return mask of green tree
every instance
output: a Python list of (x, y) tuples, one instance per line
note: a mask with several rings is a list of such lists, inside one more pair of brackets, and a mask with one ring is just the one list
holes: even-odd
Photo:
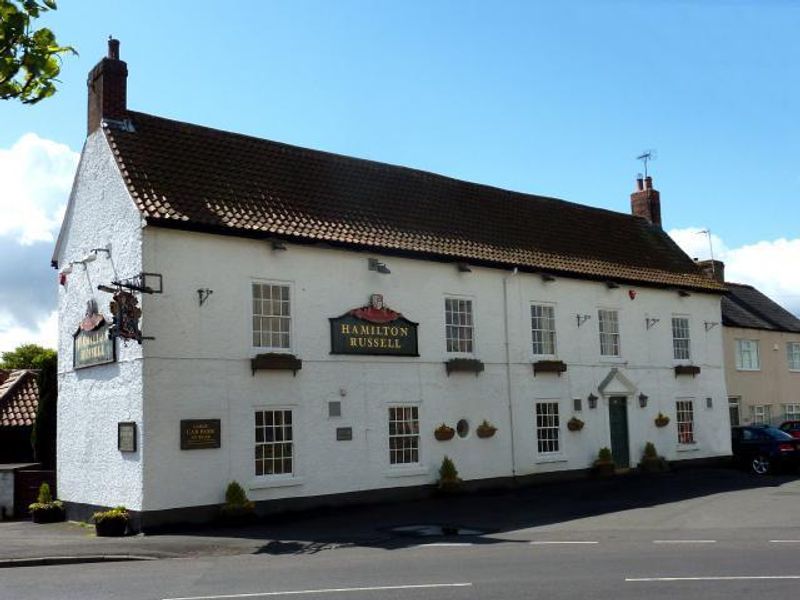
[(36, 344), (24, 344), (11, 351), (0, 353), (0, 368), (13, 369), (42, 369), (44, 364), (51, 360), (55, 361), (56, 351), (45, 348)]
[(45, 27), (34, 29), (31, 22), (46, 12), (57, 9), (55, 0), (0, 0), (0, 100), (17, 99), (26, 104), (33, 104), (54, 94), (61, 65), (61, 56), (65, 54), (77, 54), (72, 47), (59, 45), (53, 32)]
[(31, 436), (31, 443), (33, 447), (35, 459), (46, 468), (55, 468), (56, 462), (57, 405), (58, 390), (57, 377), (57, 357), (54, 351), (45, 351), (48, 352), (39, 363), (40, 370), (38, 379), (39, 397), (36, 420)]

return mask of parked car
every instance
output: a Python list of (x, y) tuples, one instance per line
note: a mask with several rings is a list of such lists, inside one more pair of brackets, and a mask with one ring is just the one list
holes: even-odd
[(787, 433), (775, 427), (769, 426), (739, 426), (732, 428), (732, 452), (736, 461), (758, 475), (762, 475), (781, 467), (795, 469), (800, 465), (800, 439), (796, 439)]
[(800, 438), (800, 421), (796, 420), (790, 420), (782, 423), (779, 427), (779, 429), (789, 434), (795, 438)]

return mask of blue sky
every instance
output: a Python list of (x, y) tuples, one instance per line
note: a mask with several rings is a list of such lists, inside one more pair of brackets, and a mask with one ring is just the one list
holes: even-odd
[[(62, 153), (79, 152), (85, 136), (86, 73), (105, 53), (108, 33), (122, 40), (121, 53), (129, 68), (128, 106), (136, 110), (310, 147), (424, 169), (464, 179), (627, 212), (642, 149), (655, 148), (658, 157), (649, 167), (662, 197), (663, 225), (692, 256), (708, 257), (707, 239), (693, 232), (709, 227), (714, 234), (715, 253), (727, 260), (737, 280), (754, 284), (800, 314), (800, 275), (787, 274), (800, 260), (800, 217), (796, 206), (800, 190), (800, 122), (798, 118), (800, 46), (800, 4), (788, 0), (527, 2), (413, 1), (267, 1), (251, 3), (61, 0), (59, 10), (46, 18), (62, 42), (76, 46), (81, 56), (65, 59), (58, 95), (31, 108), (8, 102), (0, 103), (0, 160), (10, 161), (25, 134), (62, 145)], [(16, 320), (1, 313), (11, 293), (0, 294), (0, 342)], [(0, 224), (0, 244), (22, 244), (21, 226), (5, 232)], [(34, 150), (22, 164), (47, 170)], [(42, 213), (51, 221), (59, 202), (53, 195)], [(27, 243), (42, 253), (47, 239)]]

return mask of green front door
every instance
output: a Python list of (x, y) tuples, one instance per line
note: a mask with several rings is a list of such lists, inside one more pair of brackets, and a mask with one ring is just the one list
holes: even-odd
[(630, 460), (629, 451), (629, 438), (627, 412), (627, 402), (626, 397), (610, 397), (609, 403), (611, 447), (612, 455), (617, 467), (621, 468), (625, 468), (629, 467)]

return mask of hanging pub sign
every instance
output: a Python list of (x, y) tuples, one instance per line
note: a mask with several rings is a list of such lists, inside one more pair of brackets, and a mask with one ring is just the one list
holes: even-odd
[(115, 362), (116, 357), (114, 340), (109, 337), (109, 325), (106, 321), (104, 316), (98, 312), (96, 302), (91, 300), (87, 302), (86, 314), (73, 337), (73, 369), (78, 369)]
[(418, 356), (417, 324), (407, 319), (384, 305), (382, 295), (375, 294), (370, 297), (370, 303), (366, 306), (351, 310), (339, 317), (329, 319), (331, 327), (331, 354), (339, 354), (389, 355), (404, 356)]
[(116, 291), (110, 304), (110, 309), (113, 315), (113, 324), (111, 332), (111, 336), (121, 338), (125, 340), (131, 339), (137, 341), (140, 345), (142, 342), (142, 334), (139, 328), (139, 322), (142, 312), (138, 305), (138, 301), (132, 292), (125, 291)]

